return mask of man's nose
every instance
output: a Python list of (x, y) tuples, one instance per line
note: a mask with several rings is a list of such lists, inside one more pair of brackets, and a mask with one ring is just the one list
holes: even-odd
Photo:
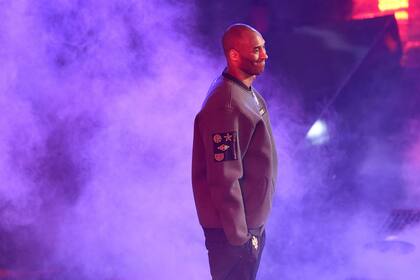
[(260, 59), (268, 60), (266, 59), (268, 59), (268, 55), (265, 49), (263, 49), (261, 53), (261, 58)]

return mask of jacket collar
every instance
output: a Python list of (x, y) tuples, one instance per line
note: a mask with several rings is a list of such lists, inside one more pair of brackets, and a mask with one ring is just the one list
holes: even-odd
[(252, 89), (252, 87), (247, 87), (245, 84), (235, 77), (228, 73), (227, 74), (227, 69), (225, 69), (222, 74), (223, 77), (227, 79), (232, 81), (244, 89), (248, 91), (251, 91)]

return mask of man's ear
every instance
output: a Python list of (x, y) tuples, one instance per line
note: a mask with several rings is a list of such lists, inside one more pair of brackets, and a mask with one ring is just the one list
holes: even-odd
[(239, 54), (239, 52), (238, 51), (234, 49), (230, 49), (229, 52), (229, 57), (231, 61), (238, 61), (240, 57)]

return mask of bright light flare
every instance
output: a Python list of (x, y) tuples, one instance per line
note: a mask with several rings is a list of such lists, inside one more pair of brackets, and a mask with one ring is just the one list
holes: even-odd
[(405, 9), (409, 7), (409, 0), (379, 0), (378, 3), (378, 7), (380, 11), (387, 11), (394, 10)]
[(329, 139), (328, 129), (326, 124), (325, 121), (321, 120), (317, 120), (312, 126), (307, 133), (306, 136), (307, 139), (310, 140), (313, 145), (321, 145), (327, 142)]
[(407, 11), (398, 11), (394, 13), (396, 20), (408, 20), (408, 18), (409, 16)]

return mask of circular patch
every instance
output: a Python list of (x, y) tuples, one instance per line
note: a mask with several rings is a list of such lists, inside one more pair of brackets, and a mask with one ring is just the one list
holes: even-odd
[(214, 154), (214, 157), (216, 161), (223, 161), (224, 159), (224, 153), (216, 153), (218, 154)]
[(220, 143), (222, 140), (222, 136), (219, 134), (215, 134), (213, 137), (213, 141), (216, 143)]

